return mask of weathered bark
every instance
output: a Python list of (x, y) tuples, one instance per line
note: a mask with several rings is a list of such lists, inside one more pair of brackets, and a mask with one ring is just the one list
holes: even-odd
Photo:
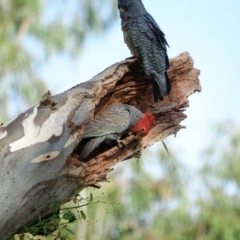
[[(183, 127), (179, 123), (187, 117), (183, 112), (188, 105), (188, 96), (197, 91), (202, 91), (198, 78), (200, 71), (193, 68), (193, 60), (186, 52), (170, 60), (170, 68), (168, 73), (172, 86), (171, 94), (162, 101), (154, 104), (151, 83), (145, 74), (143, 69), (137, 60), (126, 60), (113, 65), (87, 82), (82, 83), (63, 93), (52, 97), (49, 93), (45, 94), (40, 103), (32, 107), (10, 122), (0, 127), (0, 214), (1, 218), (0, 225), (0, 239), (4, 240), (27, 225), (31, 225), (40, 216), (45, 216), (52, 211), (51, 207), (53, 200), (62, 203), (68, 200), (73, 193), (91, 185), (97, 186), (99, 182), (104, 181), (107, 173), (111, 171), (113, 166), (118, 162), (137, 156), (147, 147), (158, 141), (162, 140), (168, 136), (175, 133)], [(125, 138), (126, 146), (115, 146), (103, 152), (97, 152), (95, 157), (86, 162), (82, 162), (77, 156), (83, 144), (81, 137), (85, 124), (91, 120), (93, 114), (108, 106), (117, 103), (127, 103), (135, 106), (143, 112), (151, 112), (156, 118), (156, 124), (147, 136), (140, 140), (131, 135)]]

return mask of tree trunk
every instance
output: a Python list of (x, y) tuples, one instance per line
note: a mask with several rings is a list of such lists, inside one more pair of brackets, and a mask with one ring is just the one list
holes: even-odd
[[(38, 219), (40, 214), (43, 217), (52, 212), (52, 201), (60, 203), (66, 202), (72, 194), (83, 189), (88, 186), (98, 186), (98, 183), (106, 179), (106, 175), (116, 163), (139, 155), (147, 147), (161, 140), (183, 128), (179, 123), (187, 117), (183, 112), (185, 108), (189, 106), (188, 96), (197, 91), (202, 91), (198, 78), (200, 71), (193, 68), (193, 61), (189, 54), (185, 52), (170, 60), (170, 67), (168, 74), (172, 87), (171, 94), (162, 101), (154, 103), (151, 82), (145, 74), (143, 69), (139, 62), (134, 59), (122, 61), (111, 66), (90, 80), (74, 87), (61, 94), (54, 96), (49, 92), (45, 94), (39, 103), (21, 114), (16, 118), (0, 127), (0, 214), (1, 218), (0, 225), (0, 239), (6, 239), (24, 227), (31, 224)], [(103, 152), (97, 151), (95, 157), (83, 163), (79, 157), (79, 152), (84, 144), (81, 140), (84, 127), (91, 119), (94, 114), (109, 106), (118, 103), (127, 103), (135, 106), (143, 112), (150, 112), (156, 117), (155, 125), (146, 137), (137, 140), (133, 135), (127, 136), (125, 140), (126, 146), (117, 145)]]

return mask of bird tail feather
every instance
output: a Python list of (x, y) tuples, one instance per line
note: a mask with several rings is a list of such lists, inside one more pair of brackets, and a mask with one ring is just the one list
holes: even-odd
[(81, 153), (79, 158), (82, 160), (89, 156), (90, 153), (95, 149), (102, 143), (104, 142), (108, 144), (119, 139), (120, 139), (121, 135), (112, 133), (114, 134), (109, 134), (105, 135), (95, 138), (92, 139), (86, 144), (81, 152)]
[(84, 159), (95, 149), (103, 142), (104, 142), (104, 141), (106, 137), (106, 136), (107, 135), (103, 136), (92, 139), (88, 142), (87, 143), (84, 147), (83, 150), (82, 150), (79, 158), (82, 160)]
[(163, 100), (164, 98), (164, 96), (168, 95), (170, 93), (171, 89), (170, 81), (169, 80), (166, 72), (162, 72), (164, 73), (157, 74), (154, 78), (152, 85), (153, 86), (154, 102), (157, 102), (159, 100)]

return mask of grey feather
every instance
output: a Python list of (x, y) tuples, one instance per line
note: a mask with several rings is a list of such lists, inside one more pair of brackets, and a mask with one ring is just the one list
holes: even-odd
[(119, 104), (110, 107), (104, 110), (95, 116), (93, 120), (85, 127), (84, 131), (83, 138), (94, 137), (102, 136), (108, 134), (114, 133), (115, 134), (121, 134), (129, 128), (131, 128), (135, 123), (136, 119), (140, 119), (143, 115), (139, 110), (132, 106), (125, 104)]
[(121, 138), (122, 134), (133, 127), (139, 119), (143, 117), (143, 113), (134, 107), (126, 104), (119, 104), (110, 107), (102, 111), (96, 115), (92, 121), (87, 124), (84, 130), (83, 137), (84, 138), (96, 137), (90, 140), (84, 147), (80, 155), (80, 159), (84, 159), (96, 148), (103, 142), (107, 143), (111, 141), (117, 140)]
[(122, 20), (122, 28), (125, 42), (129, 48), (132, 54), (136, 57), (143, 63), (145, 70), (148, 75), (152, 77), (153, 83), (154, 101), (162, 100), (164, 97), (170, 93), (171, 87), (167, 74), (167, 70), (169, 67), (169, 62), (167, 54), (167, 48), (168, 44), (162, 31), (151, 15), (147, 12), (141, 0), (118, 0), (118, 7), (120, 12), (120, 16)]

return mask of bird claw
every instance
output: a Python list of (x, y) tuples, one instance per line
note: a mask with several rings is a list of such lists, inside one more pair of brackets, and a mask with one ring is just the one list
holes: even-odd
[(134, 134), (134, 133), (130, 131), (126, 133), (129, 135), (127, 136), (130, 136)]
[(123, 140), (119, 140), (121, 139), (117, 140), (118, 146), (121, 147), (126, 147), (127, 145), (125, 141)]
[(141, 133), (137, 133), (134, 137), (135, 139), (140, 140), (142, 138), (140, 134)]

